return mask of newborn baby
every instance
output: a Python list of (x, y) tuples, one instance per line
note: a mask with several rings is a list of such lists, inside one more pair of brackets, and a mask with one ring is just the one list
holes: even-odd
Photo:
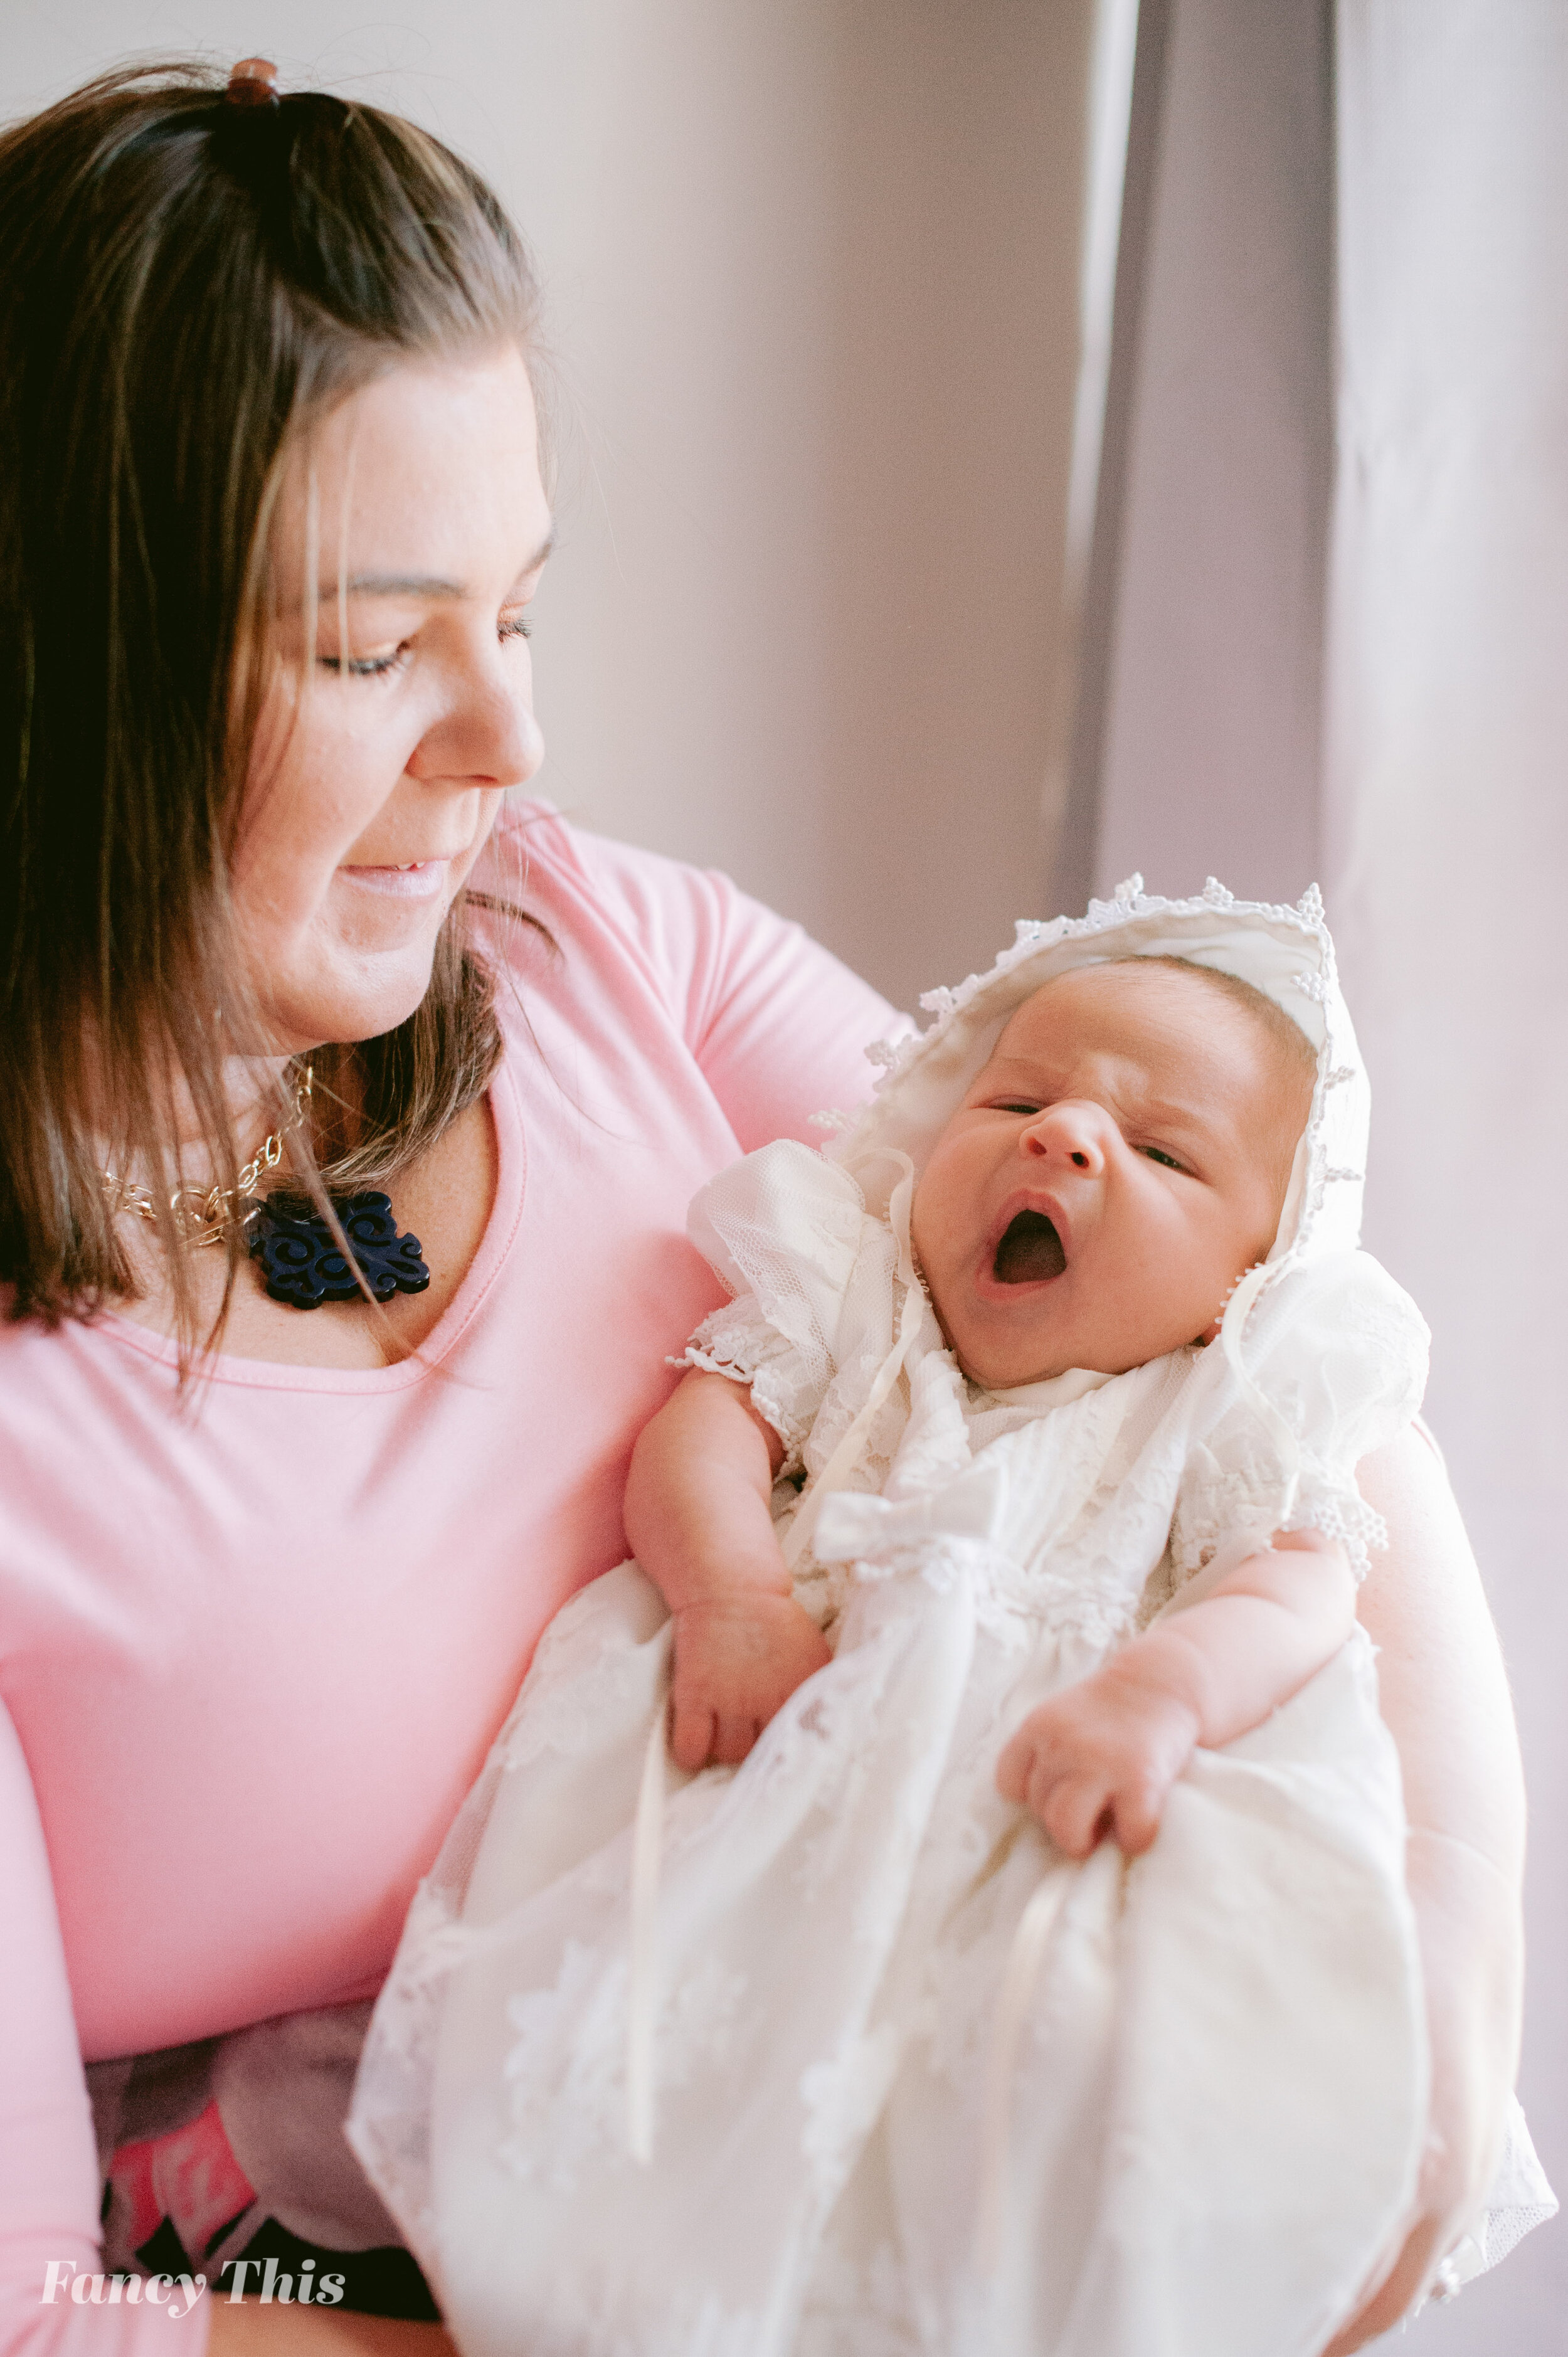
[(988, 974), (933, 996), (930, 1028), (893, 1049), (875, 1096), (826, 1151), (776, 1140), (717, 1173), (692, 1204), (688, 1232), (730, 1295), (690, 1339), (686, 1375), (633, 1453), (626, 1522), (635, 1551), (562, 1609), (413, 1909), (365, 2052), (350, 2137), (426, 2266), (465, 2357), (620, 2348), (638, 2356), (1146, 2357), (1151, 2349), (1316, 2357), (1407, 2216), (1426, 2131), (1428, 2067), (1400, 1778), (1352, 1589), (1381, 1533), (1354, 1469), (1418, 1409), (1427, 1337), (1412, 1304), (1357, 1243), (1369, 1097), (1316, 894), (1297, 907), (1147, 898), (1134, 881), (1079, 919), (1025, 925)]
[[(970, 1383), (999, 1394), (1079, 1368), (1118, 1374), (1188, 1345), (1208, 1346), (1236, 1280), (1269, 1252), (1311, 1099), (1316, 1059), (1304, 1033), (1273, 1001), (1243, 981), (1174, 957), (1144, 957), (1078, 969), (1047, 983), (1018, 1008), (929, 1156), (913, 1200), (912, 1241), (943, 1334)], [(1354, 1585), (1342, 1554), (1319, 1531), (1284, 1532), (1221, 1578), (1206, 1598), (1124, 1645), (1095, 1674), (1033, 1710), (1001, 1755), (997, 1779), (1004, 1796), (1030, 1806), (1061, 1850), (1081, 1857), (1109, 1831), (1130, 1856), (1153, 1842), (1165, 1795), (1198, 1744), (1216, 1748), (1261, 1722), (1339, 1649), (1354, 1620)], [(682, 1769), (740, 1760), (791, 1692), (831, 1657), (821, 1629), (794, 1595), (769, 1512), (784, 1446), (743, 1384), (694, 1370), (639, 1439), (626, 1499), (628, 1540), (674, 1616), (671, 1749)]]

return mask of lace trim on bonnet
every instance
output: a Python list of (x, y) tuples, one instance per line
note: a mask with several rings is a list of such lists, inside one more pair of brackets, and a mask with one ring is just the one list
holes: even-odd
[[(1273, 1527), (1319, 1527), (1340, 1543), (1359, 1576), (1366, 1573), (1369, 1547), (1386, 1545), (1386, 1527), (1353, 1491), (1312, 1482), (1289, 1419), (1252, 1379), (1241, 1346), (1253, 1310), (1288, 1271), (1319, 1255), (1359, 1244), (1369, 1108), (1369, 1088), (1342, 993), (1320, 889), (1311, 885), (1294, 906), (1241, 901), (1212, 877), (1196, 898), (1175, 900), (1144, 893), (1141, 874), (1120, 884), (1109, 900), (1090, 899), (1085, 917), (1018, 920), (1014, 941), (987, 973), (923, 995), (920, 1004), (935, 1019), (924, 1032), (873, 1043), (865, 1052), (881, 1070), (871, 1105), (845, 1128), (835, 1115), (822, 1121), (838, 1131), (821, 1150), (865, 1178), (868, 1209), (885, 1211), (867, 1157), (902, 1147), (919, 1168), (948, 1114), (983, 1064), (1008, 1016), (1044, 982), (1063, 972), (1127, 955), (1175, 955), (1227, 972), (1263, 991), (1301, 1029), (1316, 1050), (1317, 1071), (1274, 1246), (1235, 1286), (1221, 1320), (1219, 1345), (1280, 1469)], [(1219, 1537), (1184, 1534), (1189, 1567), (1211, 1557)]]
[(1264, 991), (1298, 1024), (1318, 1052), (1318, 1073), (1294, 1176), (1269, 1265), (1277, 1265), (1287, 1225), (1293, 1230), (1286, 1250), (1358, 1243), (1370, 1092), (1342, 992), (1319, 887), (1311, 884), (1294, 906), (1240, 900), (1212, 876), (1197, 897), (1178, 900), (1145, 894), (1140, 873), (1118, 884), (1110, 901), (1091, 899), (1083, 919), (1017, 920), (1014, 941), (986, 974), (922, 994), (919, 1006), (936, 1018), (926, 1030), (869, 1044), (867, 1060), (881, 1069), (871, 1105), (846, 1125), (836, 1112), (818, 1117), (835, 1132), (822, 1149), (828, 1158), (854, 1164), (870, 1143), (909, 1123), (893, 1111), (913, 1078), (949, 1060), (942, 1055), (956, 1035), (989, 1033), (964, 1078), (973, 1077), (1009, 1014), (1052, 975), (1124, 954), (1176, 955), (1228, 972)]

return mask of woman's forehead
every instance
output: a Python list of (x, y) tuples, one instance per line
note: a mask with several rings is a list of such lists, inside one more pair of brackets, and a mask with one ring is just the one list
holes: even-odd
[(309, 597), (312, 556), (321, 588), (336, 596), (340, 576), (364, 585), (416, 580), (466, 589), (472, 573), (537, 565), (550, 530), (549, 507), (539, 468), (537, 423), (526, 367), (519, 351), (510, 347), (449, 362), (409, 362), (392, 368), (338, 404), (291, 453), (281, 485), (275, 545), (286, 595)]

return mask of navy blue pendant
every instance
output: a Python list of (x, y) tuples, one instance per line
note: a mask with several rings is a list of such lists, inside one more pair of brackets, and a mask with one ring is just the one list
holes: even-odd
[[(363, 1292), (322, 1216), (285, 1193), (274, 1193), (252, 1215), (249, 1245), (250, 1256), (260, 1261), (266, 1293), (274, 1299), (306, 1310), (330, 1301), (364, 1301)], [(380, 1303), (399, 1293), (417, 1294), (429, 1286), (430, 1274), (414, 1234), (398, 1234), (388, 1194), (372, 1190), (333, 1200), (333, 1207), (370, 1289)]]

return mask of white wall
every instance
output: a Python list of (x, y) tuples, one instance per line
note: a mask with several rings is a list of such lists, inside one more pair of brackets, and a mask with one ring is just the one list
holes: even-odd
[(271, 55), (295, 86), (324, 86), (408, 111), (472, 157), (495, 180), (533, 241), (543, 270), (561, 411), (563, 545), (540, 603), (535, 672), (550, 759), (540, 787), (596, 827), (728, 871), (812, 929), (902, 1002), (987, 960), (1017, 915), (1039, 911), (1047, 862), (1040, 827), (1076, 345), (1076, 248), (1090, 0), (535, 0), (373, 8), (358, 0), (5, 0), (0, 113), (27, 112), (118, 57), (157, 49)]

